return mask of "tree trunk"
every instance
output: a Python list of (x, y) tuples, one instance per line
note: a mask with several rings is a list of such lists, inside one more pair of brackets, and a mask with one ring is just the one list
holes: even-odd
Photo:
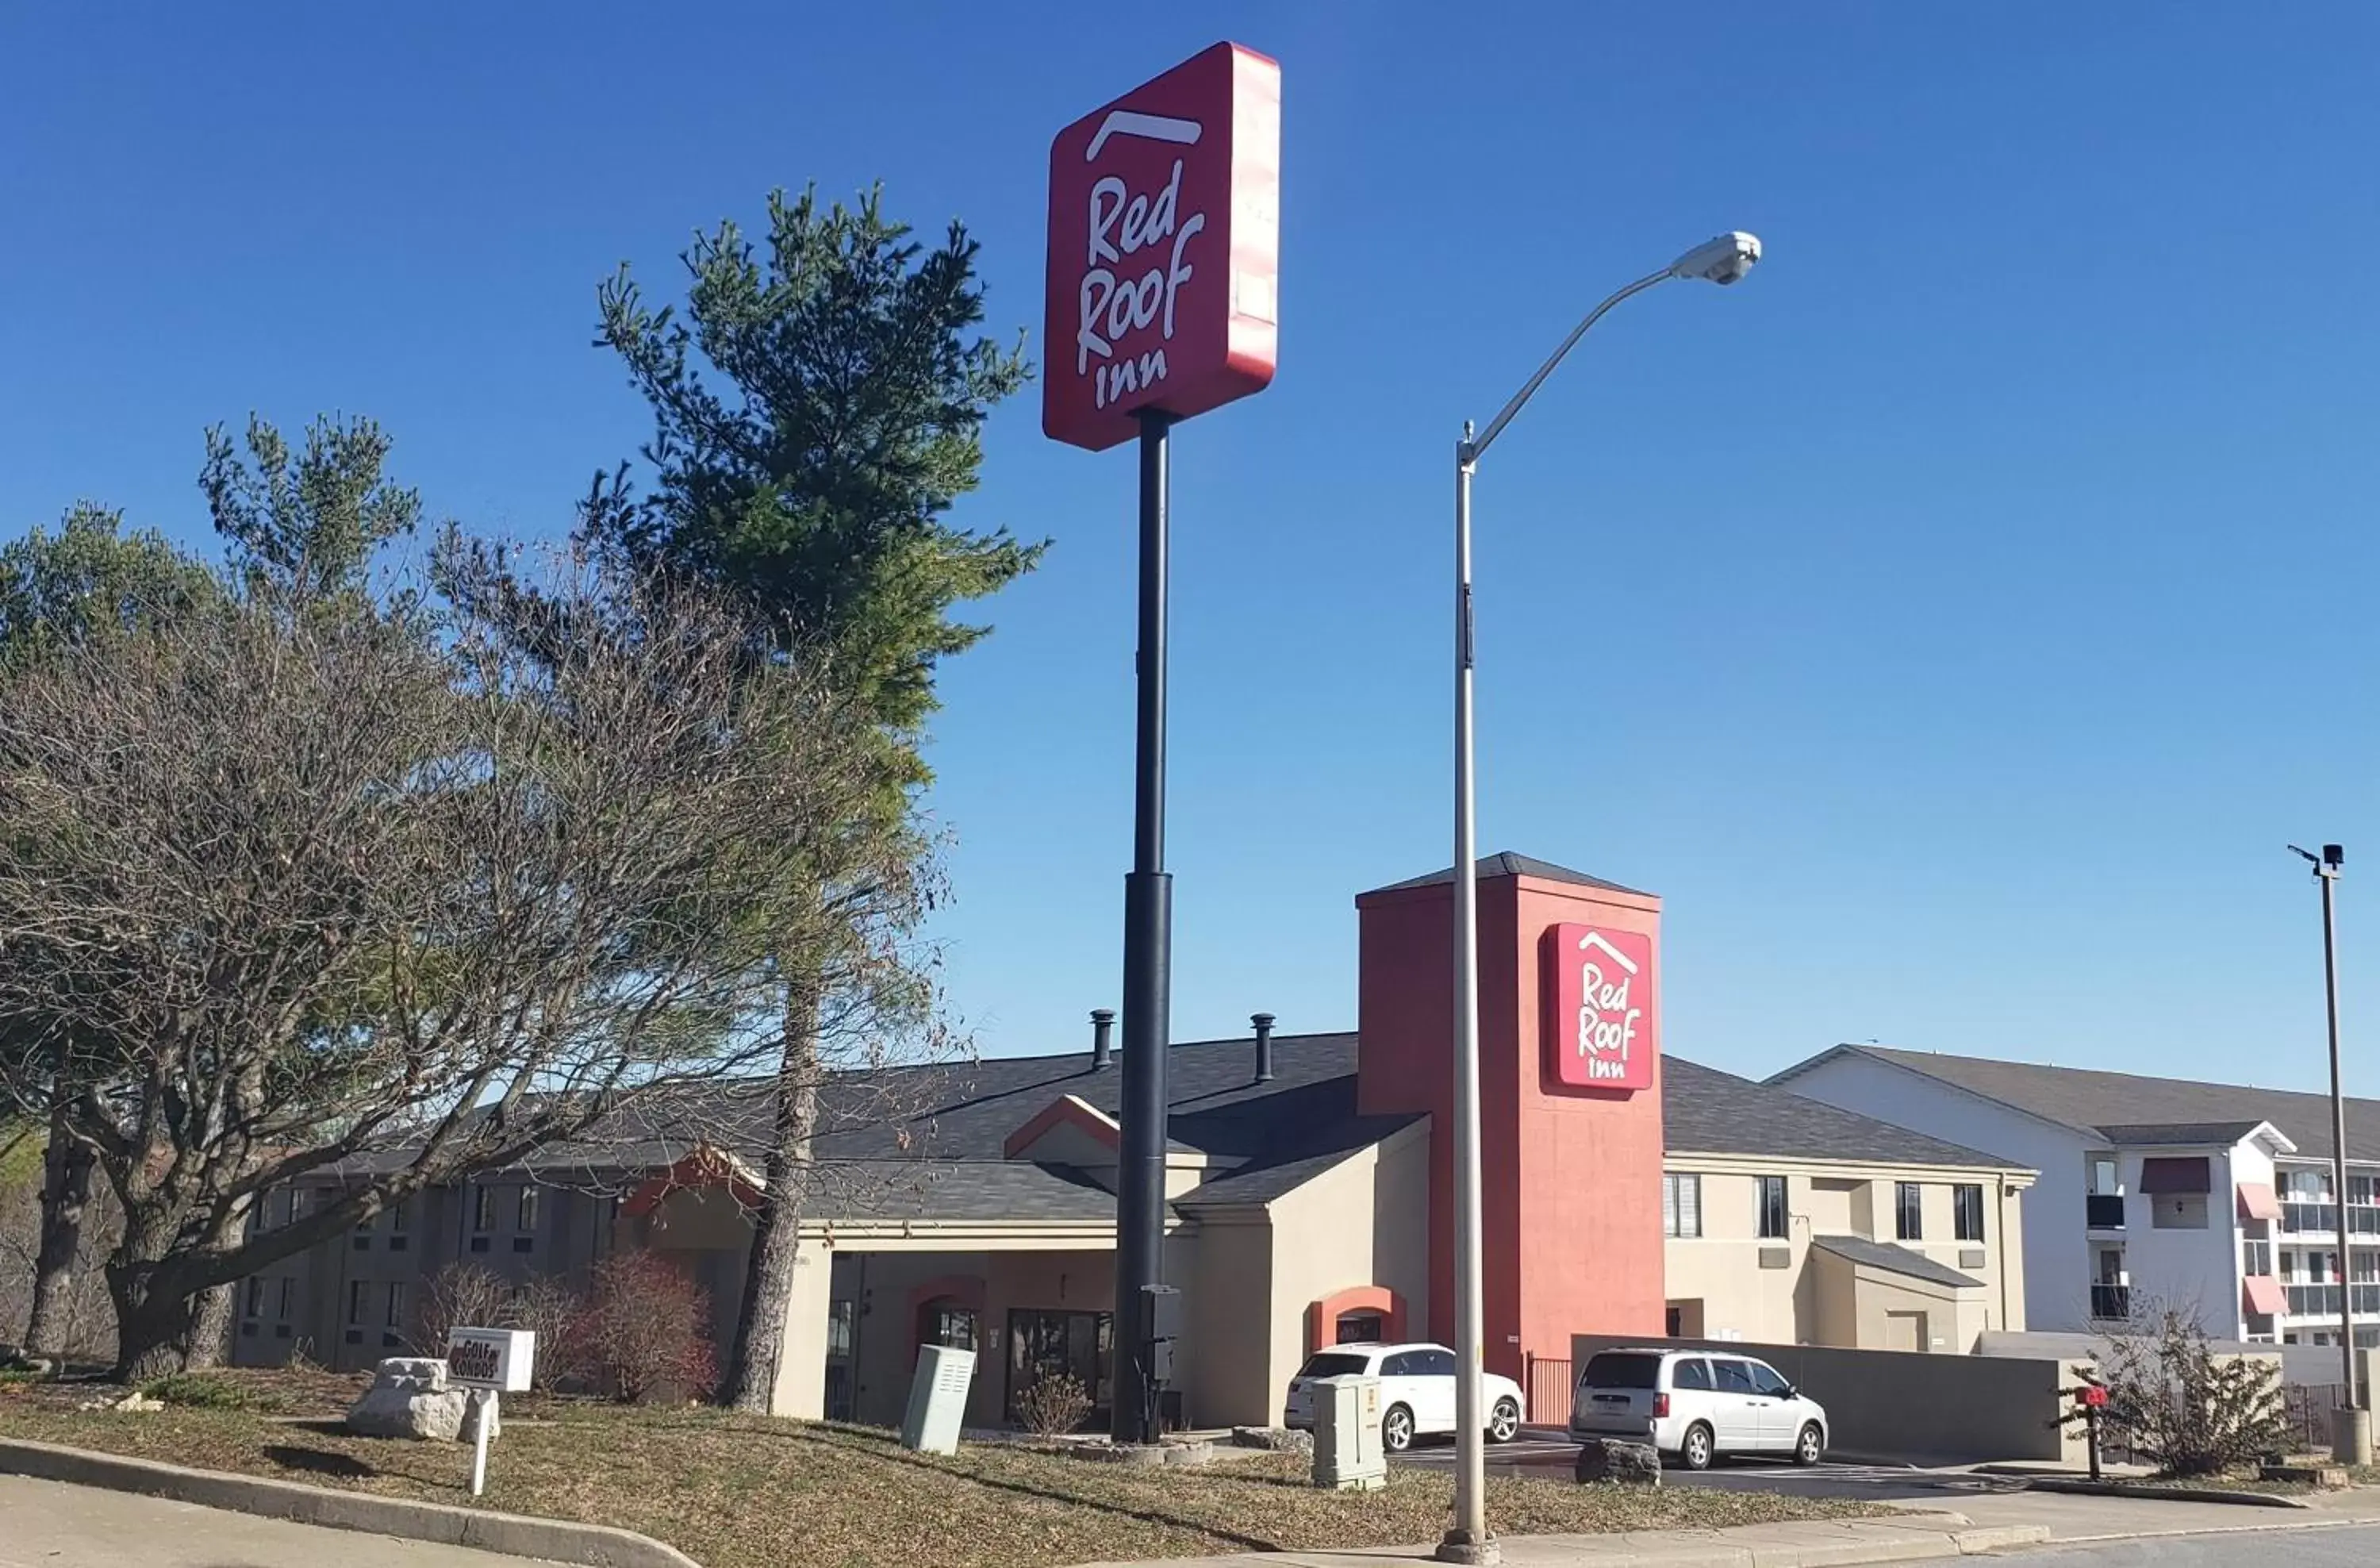
[(117, 1319), (118, 1344), (114, 1378), (133, 1383), (219, 1362), (236, 1300), (229, 1283), (189, 1290), (189, 1283), (217, 1255), (217, 1242), (210, 1240), (194, 1246), (182, 1237), (164, 1207), (147, 1210), (127, 1204), (124, 1238), (104, 1270)]
[(732, 1409), (765, 1414), (771, 1412), (783, 1354), (817, 1112), (820, 996), (814, 979), (798, 979), (788, 986), (784, 1048), (777, 1082), (771, 1139), (765, 1168), (766, 1189), (759, 1204), (734, 1343), (720, 1390), (720, 1402)]
[(80, 1347), (70, 1343), (72, 1306), (84, 1219), (90, 1197), (94, 1161), (91, 1148), (67, 1136), (66, 1108), (60, 1103), (53, 1112), (41, 1199), (40, 1236), (30, 1312), (24, 1337), (26, 1354), (62, 1360), (69, 1351)]
[(193, 1370), (216, 1367), (224, 1363), (230, 1344), (236, 1304), (236, 1287), (231, 1284), (220, 1284), (200, 1293), (183, 1367)]

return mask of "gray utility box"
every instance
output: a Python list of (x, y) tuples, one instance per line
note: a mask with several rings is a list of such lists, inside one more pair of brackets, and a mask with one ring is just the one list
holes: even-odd
[(974, 1351), (928, 1343), (921, 1346), (902, 1431), (903, 1445), (910, 1450), (941, 1454), (956, 1453), (976, 1361)]
[(1313, 1484), (1319, 1488), (1362, 1490), (1380, 1489), (1386, 1483), (1386, 1463), (1382, 1446), (1380, 1380), (1373, 1376), (1353, 1375), (1319, 1379), (1309, 1384), (1314, 1419)]

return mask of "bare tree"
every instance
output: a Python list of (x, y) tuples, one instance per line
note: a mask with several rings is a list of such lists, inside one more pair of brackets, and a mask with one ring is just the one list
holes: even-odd
[[(831, 672), (782, 659), (771, 680), (746, 679), (754, 652), (749, 620), (686, 590), (566, 573), (538, 603), (575, 617), (567, 658), (542, 657), (507, 601), (476, 601), (442, 621), (415, 594), (292, 596), (256, 576), (141, 638), (95, 641), (0, 675), (0, 1090), (89, 1150), (124, 1215), (106, 1276), (118, 1318), (118, 1372), (152, 1376), (192, 1355), (203, 1294), (346, 1231), (407, 1195), (631, 1123), (638, 1102), (781, 1063), (789, 889), (814, 888), (820, 865), (842, 867), (881, 784), (872, 728)], [(818, 968), (904, 962), (899, 948), (827, 917), (803, 929)], [(273, 1230), (244, 1224), (259, 1197), (298, 1177), (336, 1175), (341, 1196)], [(892, 882), (913, 877), (922, 846), (870, 835), (864, 853)], [(916, 989), (889, 970), (877, 982), (889, 994)]]

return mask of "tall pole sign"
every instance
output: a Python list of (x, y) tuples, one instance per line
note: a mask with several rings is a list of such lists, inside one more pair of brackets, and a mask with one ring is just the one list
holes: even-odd
[(1148, 1443), (1160, 1435), (1160, 1353), (1150, 1335), (1149, 1288), (1162, 1283), (1170, 1020), (1171, 880), (1164, 869), (1169, 435), (1172, 424), (1265, 388), (1273, 377), (1277, 334), (1280, 69), (1275, 60), (1223, 42), (1067, 126), (1051, 143), (1042, 426), (1050, 438), (1097, 452), (1139, 438), (1139, 522), (1134, 862), (1125, 891), (1122, 1117), (1115, 1282), (1113, 1436)]

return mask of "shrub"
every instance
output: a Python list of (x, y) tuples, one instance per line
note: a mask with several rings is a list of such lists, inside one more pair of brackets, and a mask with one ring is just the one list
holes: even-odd
[(540, 1275), (521, 1287), (504, 1310), (500, 1326), (530, 1331), (536, 1335), (531, 1386), (540, 1392), (551, 1392), (565, 1385), (594, 1381), (601, 1374), (589, 1346), (592, 1328), (590, 1304), (585, 1295), (559, 1278)]
[(707, 1397), (717, 1382), (717, 1366), (710, 1336), (709, 1295), (665, 1258), (650, 1251), (634, 1250), (617, 1254), (596, 1266), (586, 1319), (585, 1353), (594, 1368), (621, 1400), (640, 1403), (658, 1399)]
[(1080, 1427), (1091, 1412), (1092, 1401), (1079, 1380), (1067, 1373), (1043, 1371), (1015, 1397), (1017, 1418), (1026, 1430), (1042, 1437), (1053, 1437), (1072, 1432)]
[(2101, 1369), (2109, 1397), (2103, 1416), (2135, 1451), (2174, 1477), (2219, 1475), (2289, 1448), (2290, 1437), (2276, 1367), (2268, 1361), (2216, 1354), (2194, 1316), (2168, 1307), (2151, 1319), (2145, 1331), (2117, 1338)]
[(220, 1376), (200, 1372), (172, 1374), (140, 1385), (140, 1392), (171, 1406), (209, 1409), (239, 1410), (253, 1408), (258, 1402), (249, 1391)]
[(417, 1355), (443, 1356), (453, 1328), (504, 1326), (504, 1314), (512, 1299), (513, 1290), (501, 1277), (483, 1265), (454, 1261), (438, 1270), (426, 1283), (416, 1315), (418, 1328), (413, 1341)]

